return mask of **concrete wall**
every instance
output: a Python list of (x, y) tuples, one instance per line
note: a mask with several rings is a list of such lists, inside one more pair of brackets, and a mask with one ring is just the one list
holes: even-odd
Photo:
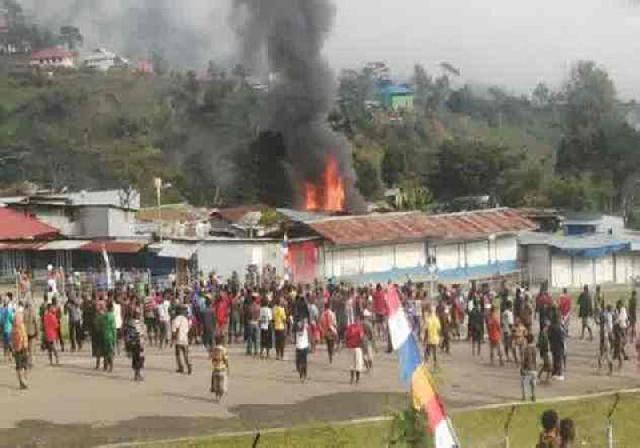
[(515, 236), (506, 236), (492, 240), (425, 242), (381, 245), (372, 247), (344, 248), (325, 245), (321, 252), (320, 263), (322, 276), (342, 278), (358, 281), (383, 281), (402, 278), (425, 279), (431, 276), (427, 267), (427, 256), (436, 258), (435, 276), (441, 275), (443, 280), (470, 277), (485, 278), (501, 273), (503, 269), (513, 269), (517, 264), (518, 247)]
[(229, 277), (235, 270), (243, 279), (248, 265), (255, 264), (261, 268), (267, 264), (276, 267), (278, 273), (282, 275), (284, 270), (281, 243), (277, 242), (237, 242), (224, 240), (226, 241), (202, 241), (196, 253), (198, 265), (198, 269), (205, 273), (214, 272), (225, 277)]
[(590, 258), (570, 256), (559, 253), (550, 253), (549, 247), (544, 245), (530, 245), (523, 248), (526, 253), (527, 277), (532, 285), (538, 285), (544, 281), (548, 281), (553, 288), (580, 288), (585, 285), (608, 284), (631, 284), (633, 277), (640, 276), (640, 253), (634, 252), (626, 252), (608, 255), (596, 258)]
[(74, 231), (73, 236), (90, 238), (107, 237), (133, 237), (135, 234), (135, 216), (134, 212), (116, 208), (87, 206), (79, 209), (78, 216)]

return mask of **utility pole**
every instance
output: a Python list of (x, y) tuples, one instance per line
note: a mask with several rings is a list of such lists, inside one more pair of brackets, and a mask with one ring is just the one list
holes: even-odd
[(606, 435), (607, 433), (607, 448), (615, 448), (615, 443), (613, 425), (613, 416), (619, 404), (620, 400), (620, 395), (618, 392), (615, 396), (615, 400), (607, 418), (608, 421)]
[(161, 210), (161, 200), (162, 180), (159, 176), (154, 179), (154, 185), (156, 190), (157, 208), (157, 217), (159, 229), (159, 233), (160, 243), (163, 239), (162, 233)]

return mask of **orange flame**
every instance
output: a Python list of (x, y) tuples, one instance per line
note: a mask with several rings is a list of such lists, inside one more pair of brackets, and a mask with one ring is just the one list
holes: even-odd
[(308, 210), (343, 211), (345, 207), (345, 190), (344, 181), (340, 174), (337, 160), (332, 155), (328, 159), (319, 185), (311, 183), (304, 183), (304, 191), (305, 209)]

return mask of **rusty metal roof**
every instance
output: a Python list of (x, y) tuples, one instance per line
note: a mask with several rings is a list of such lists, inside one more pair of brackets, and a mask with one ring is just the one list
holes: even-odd
[(408, 242), (426, 240), (470, 240), (495, 235), (536, 229), (536, 224), (525, 218), (515, 210), (507, 208), (502, 208), (438, 215), (430, 215), (420, 212), (396, 213), (330, 218), (307, 223), (314, 231), (333, 244), (343, 246), (366, 245), (395, 242)]

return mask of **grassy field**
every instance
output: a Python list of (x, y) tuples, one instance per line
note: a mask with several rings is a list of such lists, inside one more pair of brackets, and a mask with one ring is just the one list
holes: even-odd
[[(607, 416), (616, 398), (612, 395), (580, 400), (517, 406), (511, 424), (510, 440), (511, 446), (521, 448), (534, 447), (539, 433), (539, 417), (544, 410), (554, 408), (562, 418), (572, 418), (576, 424), (577, 432), (576, 447), (605, 447)], [(261, 436), (258, 448), (286, 447), (389, 447), (391, 423), (387, 421), (366, 424), (302, 427), (289, 430), (268, 433)], [(506, 408), (460, 412), (453, 415), (453, 420), (463, 447), (484, 448), (496, 448), (504, 446), (504, 426), (511, 409)], [(616, 448), (630, 448), (639, 446), (640, 434), (640, 394), (622, 394), (614, 419)], [(167, 443), (153, 445), (165, 448), (231, 448), (250, 447), (254, 436), (236, 436)]]

